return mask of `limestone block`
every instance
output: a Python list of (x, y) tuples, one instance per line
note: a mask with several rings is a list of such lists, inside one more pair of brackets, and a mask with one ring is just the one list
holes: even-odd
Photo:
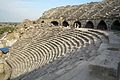
[(0, 73), (3, 73), (4, 71), (4, 64), (2, 63), (0, 63)]

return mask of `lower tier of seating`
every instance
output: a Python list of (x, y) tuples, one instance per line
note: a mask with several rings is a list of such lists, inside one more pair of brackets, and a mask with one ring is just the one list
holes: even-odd
[[(81, 30), (83, 29), (78, 30), (74, 29), (61, 29), (60, 32), (55, 35), (54, 33), (55, 33), (54, 31), (50, 32), (46, 32), (49, 38), (45, 37), (46, 36), (41, 37), (37, 36), (38, 37), (33, 37), (33, 39), (27, 40), (30, 41), (29, 46), (23, 45), (26, 46), (22, 49), (18, 51), (17, 48), (13, 49), (15, 51), (12, 51), (9, 53), (10, 55), (7, 61), (10, 64), (11, 68), (11, 74), (10, 78), (12, 79), (19, 80), (17, 79), (24, 80), (35, 80), (38, 76), (39, 78), (39, 80), (55, 80), (59, 77), (63, 75), (68, 72), (76, 66), (73, 64), (81, 63), (88, 60), (93, 55), (98, 55), (96, 54), (90, 54), (94, 52), (95, 53), (99, 47), (101, 43), (105, 43), (108, 42), (108, 37), (103, 33), (99, 31), (86, 29), (87, 30)], [(23, 41), (19, 41), (21, 42), (16, 42), (20, 44)], [(37, 35), (36, 32), (35, 34)], [(16, 44), (15, 46), (17, 47)], [(33, 40), (31, 41), (29, 40)], [(60, 74), (59, 72), (60, 70)], [(67, 70), (64, 70), (65, 69)]]

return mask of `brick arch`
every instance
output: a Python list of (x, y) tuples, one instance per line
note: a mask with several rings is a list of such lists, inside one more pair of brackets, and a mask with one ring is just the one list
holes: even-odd
[(90, 28), (94, 29), (94, 25), (92, 21), (88, 21), (85, 26), (85, 28)]
[(97, 29), (104, 30), (108, 30), (106, 22), (103, 20), (102, 20), (98, 23), (97, 28)]
[(75, 21), (73, 25), (73, 27), (77, 28), (81, 28), (81, 22), (79, 21)]
[(111, 30), (116, 30), (120, 31), (120, 21), (118, 20), (114, 20), (111, 26)]

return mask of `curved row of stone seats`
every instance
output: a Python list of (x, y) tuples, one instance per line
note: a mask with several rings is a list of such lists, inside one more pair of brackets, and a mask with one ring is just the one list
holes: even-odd
[[(50, 75), (48, 75), (54, 73), (56, 70), (58, 70), (58, 69), (62, 69), (62, 68), (66, 67), (67, 64), (65, 66), (61, 66), (62, 64), (69, 59), (70, 60), (70, 57), (69, 56), (74, 56), (70, 54), (75, 52), (71, 52), (71, 53), (66, 53), (70, 55), (66, 57), (62, 57), (63, 58), (54, 62), (53, 64), (49, 65), (49, 67), (47, 67), (47, 69), (45, 69), (45, 71), (46, 73), (44, 75), (41, 75), (42, 73), (39, 74), (39, 76), (41, 75), (41, 78), (43, 78), (44, 77), (44, 80), (45, 78), (49, 77), (49, 80), (51, 80), (52, 77), (56, 75), (53, 75), (53, 76)], [(28, 76), (30, 76), (30, 75), (34, 75), (34, 74), (31, 74), (25, 77), (24, 79), (26, 80), (26, 79), (29, 79), (30, 77), (28, 78)], [(50, 78), (49, 76), (51, 76)], [(51, 68), (52, 67), (52, 69)], [(47, 75), (47, 77), (46, 76)], [(25, 79), (25, 78), (27, 78)], [(75, 51), (76, 52), (76, 51)], [(75, 55), (75, 54), (74, 55)], [(33, 79), (34, 79), (34, 78)], [(41, 79), (40, 80), (41, 80)]]
[[(66, 33), (62, 33), (65, 35), (59, 35), (52, 38), (50, 38), (52, 39), (45, 42), (47, 43), (42, 44), (38, 42), (36, 43), (30, 43), (32, 44), (20, 52), (17, 52), (11, 53), (11, 56), (14, 56), (10, 58), (12, 60), (10, 61), (9, 59), (8, 63), (9, 61), (11, 65), (14, 70), (12, 73), (12, 77), (16, 76), (20, 76), (19, 75), (24, 73), (29, 72), (35, 69), (44, 66), (42, 65), (47, 65), (48, 63), (53, 61), (57, 59), (57, 58), (65, 55), (65, 53), (69, 53), (73, 51), (75, 48), (75, 51), (78, 46), (86, 45), (86, 44), (82, 44), (82, 42), (86, 43), (87, 42), (88, 44), (89, 39), (92, 42), (93, 39), (91, 39), (90, 35), (88, 36), (84, 34), (80, 31), (79, 32), (76, 30), (72, 32), (71, 30), (67, 30), (69, 31), (65, 34)], [(59, 46), (60, 44), (61, 46), (61, 48), (64, 49), (66, 49), (62, 52)], [(16, 63), (11, 63), (14, 62)], [(90, 42), (89, 44), (91, 44)], [(51, 50), (52, 48), (52, 52)], [(78, 44), (79, 42), (79, 45)], [(83, 45), (80, 45), (81, 44)], [(76, 48), (75, 47), (76, 45)], [(17, 64), (18, 63), (20, 64)], [(18, 69), (20, 70), (17, 70)]]
[(36, 43), (40, 42), (39, 43), (43, 44), (48, 41), (53, 39), (53, 37), (57, 37), (59, 35), (64, 35), (62, 34), (66, 33), (64, 34), (69, 33), (66, 29), (61, 29), (61, 31), (57, 30), (59, 31), (52, 30), (54, 31), (50, 31), (52, 32), (48, 34), (51, 35), (44, 38), (40, 39), (38, 36), (35, 40)]
[(57, 9), (55, 8), (53, 8), (47, 11), (48, 12), (45, 11), (42, 16), (42, 18), (48, 18), (49, 15), (53, 13), (55, 13), (53, 12)]
[(67, 18), (72, 14), (70, 13), (72, 13), (77, 10), (78, 10), (80, 6), (83, 6), (81, 5), (79, 6), (75, 5), (77, 6), (72, 6), (63, 12), (62, 14), (58, 15), (59, 19), (60, 17)]
[(109, 43), (109, 39), (108, 34), (102, 31), (94, 30), (87, 30), (92, 33), (93, 33), (97, 36), (101, 38), (100, 39), (102, 40), (102, 43)]
[[(105, 17), (109, 17), (109, 13), (110, 15), (111, 13), (114, 9), (115, 6), (119, 6), (119, 2), (118, 4), (117, 2), (113, 0), (114, 1), (108, 1), (96, 2), (87, 4), (77, 5), (71, 6), (59, 7), (52, 9), (51, 9), (47, 11), (43, 14), (42, 18), (54, 18), (58, 19), (62, 17), (62, 18), (67, 20), (72, 19), (79, 19), (77, 18), (82, 19), (90, 18), (94, 18), (98, 17), (96, 18)], [(62, 14), (60, 13), (63, 12)]]
[[(91, 9), (92, 10), (89, 10), (81, 16), (80, 15), (80, 19), (84, 18), (88, 18), (89, 16), (89, 18), (98, 17), (103, 17), (104, 15), (104, 17), (109, 15), (111, 11), (112, 9), (113, 11), (113, 9), (115, 5), (114, 6), (115, 3), (113, 1), (109, 3), (99, 3), (94, 5)], [(106, 11), (107, 11), (107, 12), (106, 13)]]
[(76, 19), (81, 15), (85, 13), (87, 11), (85, 9), (86, 5), (82, 5), (84, 6), (79, 6), (81, 7), (77, 9), (79, 10), (77, 10), (70, 15), (67, 19)]
[[(32, 40), (34, 40), (34, 41), (32, 41), (32, 43), (35, 42), (37, 43), (38, 42), (38, 43), (44, 43), (44, 41), (46, 42), (45, 40), (46, 38), (44, 39), (44, 37), (41, 38), (41, 37), (39, 37), (39, 35), (37, 36), (37, 38), (34, 39), (34, 38)], [(47, 36), (47, 39), (49, 39), (49, 37)], [(37, 40), (35, 41), (35, 40)], [(24, 49), (26, 49), (24, 48)], [(47, 32), (47, 31), (46, 31)], [(38, 38), (38, 39), (37, 38)], [(40, 41), (39, 40), (40, 40)], [(36, 41), (37, 41), (37, 42)]]
[(53, 8), (49, 10), (44, 12), (42, 16), (42, 18), (50, 18), (54, 15), (58, 14), (59, 12), (59, 10), (63, 12), (63, 10), (67, 8), (67, 6), (65, 7), (60, 6), (62, 7)]
[(71, 12), (71, 14), (65, 19), (68, 20), (66, 19), (70, 19), (74, 18), (73, 15), (74, 15), (80, 11), (85, 5), (81, 5), (77, 8), (79, 9), (77, 9), (73, 12)]
[[(14, 52), (12, 53), (15, 53), (21, 51), (22, 50), (15, 49), (18, 51), (15, 52), (13, 49)], [(20, 47), (22, 46), (17, 46)], [(31, 40), (31, 39), (30, 38), (30, 40)], [(24, 46), (25, 46), (25, 45), (24, 44)], [(21, 47), (21, 49), (22, 49), (22, 48)], [(24, 58), (23, 59), (24, 61)]]
[(102, 3), (96, 3), (98, 4), (94, 4), (94, 6), (92, 6), (89, 10), (79, 17), (79, 19), (88, 18), (89, 18), (96, 13), (103, 8), (103, 7)]
[[(66, 33), (69, 35), (70, 34), (74, 34), (72, 33)], [(82, 36), (81, 37), (85, 39), (87, 39)], [(51, 38), (50, 40), (52, 40)], [(87, 41), (88, 43), (88, 40)]]
[(89, 36), (93, 41), (92, 45), (91, 46), (92, 49), (92, 46), (97, 46), (95, 47), (99, 46), (100, 42), (101, 44), (101, 39), (97, 36), (95, 34), (87, 33), (89, 32), (85, 32), (83, 33), (89, 35)]
[(78, 29), (78, 30), (83, 32), (89, 34), (93, 35), (98, 38), (103, 42), (101, 43), (108, 43), (109, 41), (108, 34), (103, 31), (90, 29), (80, 28), (82, 29)]
[[(119, 5), (115, 3), (117, 2), (113, 1), (110, 1), (108, 4), (107, 2), (101, 3), (103, 2), (95, 4), (93, 7), (90, 7), (92, 8), (85, 13), (79, 17), (79, 19), (88, 18), (101, 17), (105, 16), (103, 17), (109, 17), (110, 13), (111, 15), (112, 9), (113, 11), (115, 7), (113, 7)], [(106, 13), (106, 11), (107, 11), (107, 12)]]
[(72, 44), (73, 44), (73, 43), (72, 42)]
[[(27, 55), (27, 52), (24, 53)], [(27, 63), (27, 62), (24, 62), (24, 63)], [(16, 52), (15, 54), (17, 54)], [(30, 56), (29, 53), (28, 54)], [(30, 59), (32, 59), (30, 58)], [(23, 51), (22, 51), (23, 52)], [(18, 53), (19, 54), (19, 53)], [(21, 55), (21, 54), (20, 55)], [(17, 55), (18, 56), (18, 55)], [(29, 59), (28, 59), (29, 60)]]
[[(108, 4), (106, 2), (106, 5), (102, 8), (104, 9), (102, 9), (92, 16), (93, 17), (107, 17), (111, 11), (112, 10), (114, 9), (115, 3), (113, 0), (112, 2)], [(106, 13), (106, 11), (107, 11), (107, 12)]]
[[(42, 71), (40, 71), (38, 72), (39, 74), (38, 74), (40, 76), (40, 75), (44, 75), (45, 73), (48, 73), (49, 72), (49, 73), (52, 72), (50, 71), (51, 68), (50, 67), (54, 68), (52, 70), (56, 69), (57, 68), (57, 65), (59, 68), (60, 64), (62, 64), (64, 61), (66, 61), (67, 59), (70, 59), (70, 57), (68, 58), (67, 57), (62, 58), (61, 60), (58, 60), (52, 63), (52, 64), (47, 66), (47, 68), (45, 68), (45, 66), (43, 68), (45, 68), (44, 70), (46, 71), (42, 72)], [(37, 71), (34, 72), (34, 73), (29, 74), (29, 76), (26, 77), (24, 77), (24, 80), (25, 78), (30, 79), (30, 77), (29, 76), (33, 76), (35, 72), (36, 73)], [(53, 67), (53, 65), (56, 65)], [(73, 56), (72, 54), (71, 56)], [(73, 52), (70, 52), (73, 53)], [(70, 56), (70, 53), (69, 53)], [(35, 79), (33, 78), (33, 79)], [(56, 64), (57, 63), (57, 64)], [(59, 65), (58, 65), (59, 64)], [(55, 67), (56, 66), (56, 67)], [(42, 69), (43, 70), (43, 69)], [(43, 73), (44, 73), (44, 74)]]
[[(21, 49), (22, 47), (21, 46), (23, 46), (24, 47), (24, 45), (28, 45), (30, 41), (32, 41), (33, 36), (36, 36), (36, 34), (35, 33), (39, 33), (41, 35), (43, 34), (43, 31), (41, 30), (40, 31), (34, 30), (34, 31), (29, 31), (29, 32), (27, 31), (26, 34), (23, 35), (23, 37), (19, 39), (18, 41), (14, 44), (14, 47), (13, 47), (14, 49), (19, 49), (20, 48)], [(31, 33), (28, 33), (31, 32)], [(33, 35), (33, 36), (30, 35)], [(32, 34), (31, 34), (32, 33)], [(17, 45), (16, 45), (17, 44)]]
[(78, 18), (85, 13), (91, 8), (95, 5), (93, 4), (85, 4), (81, 6), (77, 9), (79, 10), (73, 11), (75, 12), (71, 14), (67, 19), (77, 19)]
[[(46, 79), (47, 80), (49, 79), (49, 80), (58, 80), (56, 78), (54, 78), (55, 76), (52, 79), (50, 79), (50, 77), (49, 77), (46, 79), (47, 76), (49, 76), (48, 74), (47, 76), (43, 77), (43, 79)], [(57, 70), (58, 72), (59, 70)], [(59, 75), (58, 77), (60, 77)], [(64, 75), (64, 74), (61, 74)], [(64, 72), (63, 73), (64, 73)], [(55, 75), (55, 74), (54, 74)], [(51, 75), (50, 75), (51, 76)]]
[(46, 42), (50, 40), (55, 36), (48, 36), (48, 38), (46, 37), (47, 38), (43, 38), (39, 39), (39, 37), (35, 39), (37, 40), (34, 40), (34, 42), (30, 44), (36, 43), (40, 43), (42, 45), (46, 43)]
[(112, 16), (116, 17), (119, 16), (120, 8), (120, 6), (119, 6), (115, 7), (115, 8), (110, 11), (112, 12), (109, 12), (109, 16), (107, 17), (114, 17)]
[(61, 12), (63, 12), (70, 7), (68, 6), (64, 6), (66, 7), (63, 6), (61, 7), (56, 8), (53, 12), (51, 12), (48, 16), (47, 14), (47, 18), (57, 18), (55, 19), (60, 18), (57, 16), (61, 15)]
[[(53, 80), (53, 76), (50, 75), (51, 73), (53, 73), (54, 71), (51, 72), (51, 71), (49, 71), (49, 75), (44, 75), (43, 79), (46, 79), (47, 76), (47, 79), (49, 79), (49, 80)], [(59, 67), (60, 65), (57, 65), (55, 64), (55, 67), (52, 68), (56, 68), (58, 66)], [(63, 57), (62, 59), (64, 63), (66, 61), (66, 59), (65, 60), (63, 60)], [(50, 78), (50, 76), (52, 77), (52, 79)], [(54, 77), (56, 77), (55, 75)], [(28, 77), (27, 79), (29, 79)], [(57, 69), (59, 69), (57, 68)], [(72, 55), (73, 56), (73, 55)], [(58, 63), (58, 62), (57, 62)], [(60, 62), (59, 62), (60, 63)], [(65, 66), (66, 67), (66, 66)], [(61, 68), (60, 69), (61, 69)], [(57, 70), (58, 71), (58, 70)], [(50, 76), (49, 75), (50, 75)], [(24, 78), (25, 79), (25, 78)]]
[[(95, 34), (89, 32), (89, 34), (87, 31), (83, 31), (79, 30), (75, 32), (82, 35), (83, 35), (89, 38), (88, 40), (90, 41), (89, 44), (91, 46), (90, 50), (92, 47), (92, 46), (96, 46), (96, 47), (100, 45), (101, 41), (100, 37)], [(80, 33), (81, 32), (83, 33)]]
[[(49, 38), (50, 33), (49, 32), (44, 30), (45, 29), (40, 29), (38, 30), (39, 29), (35, 30), (33, 31), (35, 32), (27, 31), (26, 34), (24, 34), (22, 38), (21, 38), (14, 44), (13, 49), (17, 49), (19, 51), (20, 51), (24, 48), (28, 46), (29, 46), (29, 44), (37, 40), (36, 39), (36, 38), (43, 39), (45, 37)], [(15, 50), (11, 50), (13, 51)], [(30, 32), (31, 32), (31, 33), (30, 34)], [(41, 41), (42, 41), (42, 40), (41, 39)], [(16, 46), (16, 44), (17, 44), (17, 45)], [(27, 46), (24, 46), (25, 45)], [(22, 48), (22, 46), (23, 46), (23, 47)]]

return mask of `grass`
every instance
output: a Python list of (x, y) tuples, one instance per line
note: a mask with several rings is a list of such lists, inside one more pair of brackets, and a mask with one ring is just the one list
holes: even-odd
[(6, 32), (12, 33), (15, 29), (14, 27), (1, 27), (0, 30), (0, 35), (1, 35)]

